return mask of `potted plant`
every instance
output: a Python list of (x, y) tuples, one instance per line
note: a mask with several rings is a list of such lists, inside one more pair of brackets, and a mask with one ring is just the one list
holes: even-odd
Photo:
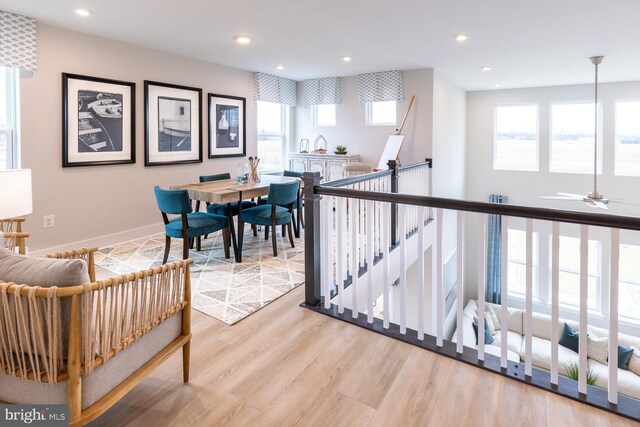
[[(578, 381), (579, 377), (579, 365), (576, 361), (572, 361), (565, 364), (567, 375), (569, 378)], [(587, 367), (587, 385), (595, 385), (597, 382), (600, 376), (594, 371), (591, 368)]]
[(335, 154), (343, 155), (347, 154), (347, 147), (342, 145), (339, 145), (335, 147)]

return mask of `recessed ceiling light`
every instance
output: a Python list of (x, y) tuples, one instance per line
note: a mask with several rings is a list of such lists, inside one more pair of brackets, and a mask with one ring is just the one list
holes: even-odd
[(276, 68), (278, 70), (283, 70), (284, 68), (284, 66), (282, 65), (277, 65)]
[(482, 71), (487, 72), (491, 70), (491, 67), (489, 66), (485, 66), (481, 67), (481, 69)]
[(91, 13), (89, 10), (80, 8), (81, 9), (76, 9), (75, 12), (78, 15), (83, 17), (87, 17), (91, 15)]
[(239, 36), (235, 37), (235, 39), (238, 44), (241, 44), (246, 45), (251, 43), (252, 42), (252, 38), (247, 36)]
[(494, 86), (496, 88), (500, 88), (502, 85), (499, 83), (495, 83)]
[(468, 35), (464, 34), (458, 34), (455, 36), (455, 40), (459, 42), (463, 42), (469, 39)]
[(353, 59), (349, 56), (343, 56), (342, 59), (345, 62), (349, 62)]

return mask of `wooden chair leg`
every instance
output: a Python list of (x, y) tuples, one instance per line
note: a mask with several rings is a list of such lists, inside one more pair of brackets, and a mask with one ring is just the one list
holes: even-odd
[(197, 202), (196, 200), (195, 210), (193, 211), (198, 212), (200, 211), (200, 203), (202, 203), (198, 200)]
[(165, 244), (165, 248), (163, 260), (163, 264), (166, 264), (167, 262), (170, 250), (171, 242), (171, 237), (167, 236), (166, 237)]
[(223, 244), (224, 248), (225, 258), (228, 259), (230, 258), (230, 231), (228, 227), (222, 230), (223, 236)]
[(287, 225), (289, 232), (289, 237), (290, 243), (292, 248), (295, 248), (293, 237), (292, 228), (292, 221), (290, 221)]
[(286, 226), (284, 223), (281, 227), (281, 233), (283, 238), (286, 237)]
[(184, 384), (189, 382), (190, 372), (190, 341), (185, 344), (184, 344), (182, 348), (183, 366), (183, 380)]
[(299, 210), (299, 220), (303, 228), (305, 227), (304, 220), (303, 210), (301, 207)]
[(257, 225), (253, 224), (252, 226), (253, 236), (256, 237), (257, 237), (258, 233), (257, 232)]
[(196, 239), (196, 249), (197, 251), (201, 251), (201, 236), (198, 236)]
[(270, 226), (265, 226), (265, 240), (268, 240), (269, 238), (269, 234)]
[(193, 239), (183, 238), (183, 259), (188, 259), (189, 251), (190, 245), (189, 247), (189, 242)]
[(276, 225), (273, 225), (272, 228), (272, 239), (273, 253), (274, 257), (277, 257), (277, 253), (276, 230)]

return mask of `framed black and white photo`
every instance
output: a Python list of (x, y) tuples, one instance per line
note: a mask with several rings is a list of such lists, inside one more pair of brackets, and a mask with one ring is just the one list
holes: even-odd
[(64, 73), (62, 74), (63, 104), (63, 167), (107, 165), (135, 163), (135, 83)]
[(151, 166), (192, 163), (202, 163), (202, 142), (201, 119), (202, 89), (148, 81), (144, 81), (145, 99), (145, 166)]
[(232, 96), (213, 94), (208, 94), (209, 106), (209, 158), (238, 157), (244, 157), (246, 154), (246, 126), (245, 122), (246, 108), (246, 98)]

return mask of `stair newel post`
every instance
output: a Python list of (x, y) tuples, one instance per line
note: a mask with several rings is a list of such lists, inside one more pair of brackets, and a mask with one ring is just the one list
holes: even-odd
[(321, 269), (321, 234), (320, 203), (321, 197), (314, 192), (314, 188), (320, 184), (322, 178), (319, 172), (305, 172), (303, 176), (304, 188), (303, 198), (304, 204), (305, 234), (304, 232), (305, 246), (305, 304), (312, 306), (316, 306), (320, 304)]
[[(400, 162), (397, 160), (388, 160), (388, 168), (392, 171), (391, 180), (391, 193), (398, 193), (399, 183), (399, 172)], [(391, 246), (395, 246), (398, 242), (397, 223), (397, 204), (392, 202), (391, 207), (391, 213), (390, 217), (391, 225)]]

